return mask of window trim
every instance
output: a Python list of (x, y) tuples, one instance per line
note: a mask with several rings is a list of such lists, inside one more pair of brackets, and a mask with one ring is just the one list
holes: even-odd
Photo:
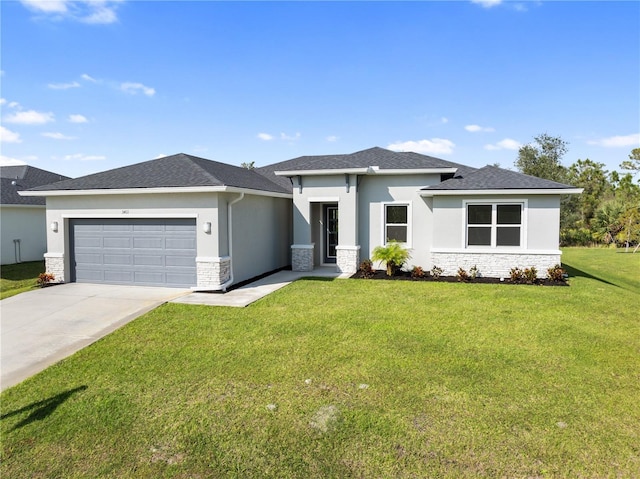
[[(488, 198), (484, 199), (463, 200), (463, 211), (462, 220), (463, 224), (462, 233), (462, 244), (465, 250), (520, 250), (527, 249), (527, 231), (528, 199), (502, 199)], [(521, 205), (520, 238), (520, 246), (499, 246), (496, 244), (497, 240), (497, 206), (500, 205)], [(486, 226), (491, 228), (491, 244), (486, 246), (480, 245), (469, 245), (468, 242), (468, 208), (469, 205), (491, 205), (492, 209), (491, 213), (492, 217), (491, 224)], [(515, 228), (518, 225), (510, 225)], [(504, 225), (504, 227), (509, 227), (509, 225)]]
[(407, 206), (407, 221), (406, 225), (407, 229), (407, 242), (400, 242), (404, 247), (411, 248), (412, 240), (412, 201), (399, 201), (390, 201), (382, 203), (381, 214), (381, 245), (387, 245), (387, 227), (386, 216), (387, 206)]

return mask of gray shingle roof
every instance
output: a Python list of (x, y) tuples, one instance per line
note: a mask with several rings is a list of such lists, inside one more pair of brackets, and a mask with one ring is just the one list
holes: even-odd
[(259, 173), (264, 175), (272, 181), (290, 189), (290, 182), (287, 178), (276, 176), (274, 172), (283, 171), (299, 171), (345, 169), (354, 168), (366, 168), (376, 166), (381, 170), (390, 169), (406, 169), (445, 168), (458, 168), (457, 174), (470, 172), (476, 169), (434, 157), (411, 152), (396, 152), (378, 147), (368, 149), (349, 154), (345, 154), (310, 156), (304, 156), (281, 162), (256, 169)]
[(279, 193), (290, 193), (291, 189), (284, 188), (263, 176), (252, 170), (192, 156), (185, 154), (179, 154), (122, 167), (62, 182), (50, 186), (33, 188), (32, 191), (90, 190), (99, 189), (127, 189), (172, 187), (227, 186)]
[[(42, 185), (49, 184), (68, 179), (68, 177), (27, 165), (16, 165), (14, 166), (4, 166), (0, 167), (0, 194), (1, 198), (0, 203), (3, 205), (45, 205), (45, 198), (39, 197), (23, 197), (18, 194), (18, 190), (24, 190)], [(16, 184), (11, 184), (15, 181)]]
[(493, 166), (486, 166), (480, 169), (468, 172), (467, 174), (447, 180), (441, 183), (422, 188), (422, 190), (432, 191), (447, 190), (476, 190), (499, 189), (570, 189), (575, 187), (564, 184), (523, 174)]

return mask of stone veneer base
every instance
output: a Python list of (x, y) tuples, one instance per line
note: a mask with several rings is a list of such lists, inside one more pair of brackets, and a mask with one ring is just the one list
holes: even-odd
[(450, 276), (455, 276), (460, 266), (467, 271), (476, 265), (482, 277), (504, 278), (509, 277), (511, 268), (518, 267), (522, 269), (535, 267), (539, 277), (545, 277), (547, 269), (561, 263), (561, 254), (541, 253), (520, 253), (514, 254), (510, 253), (480, 252), (431, 252), (432, 264), (443, 269), (443, 275)]
[(229, 280), (231, 276), (231, 257), (227, 256), (223, 257), (212, 257), (208, 258), (202, 257), (196, 257), (197, 286), (193, 289), (202, 290), (219, 290), (223, 284)]
[(337, 265), (337, 271), (341, 273), (355, 273), (359, 268), (360, 246), (346, 246), (338, 245), (336, 248), (336, 253), (337, 257), (336, 261)]
[(292, 271), (301, 272), (312, 272), (314, 267), (314, 262), (313, 258), (314, 254), (314, 243), (309, 245), (291, 245), (292, 257)]
[(63, 283), (64, 281), (65, 274), (64, 253), (44, 253), (45, 267), (45, 272), (53, 274), (55, 279), (51, 283)]

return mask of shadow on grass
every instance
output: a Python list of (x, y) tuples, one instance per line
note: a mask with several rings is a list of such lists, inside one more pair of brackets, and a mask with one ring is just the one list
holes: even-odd
[(39, 274), (45, 270), (44, 261), (36, 261), (32, 262), (28, 262), (8, 265), (2, 265), (0, 272), (0, 278), (7, 280), (14, 281), (29, 280), (27, 279), (37, 278)]
[(563, 262), (562, 266), (566, 271), (570, 278), (573, 277), (577, 277), (577, 276), (595, 280), (606, 284), (620, 288), (621, 286), (599, 277), (593, 275)]
[(78, 392), (86, 390), (88, 387), (84, 385), (61, 393), (44, 400), (33, 403), (21, 408), (1, 415), (0, 419), (4, 420), (15, 415), (28, 411), (32, 411), (28, 416), (13, 427), (11, 431), (15, 430), (30, 424), (36, 421), (40, 421), (45, 419), (54, 412), (57, 408), (74, 394)]

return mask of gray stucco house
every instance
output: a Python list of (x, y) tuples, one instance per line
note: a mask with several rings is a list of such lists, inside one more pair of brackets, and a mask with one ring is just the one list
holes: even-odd
[(4, 265), (22, 262), (42, 260), (47, 241), (46, 226), (45, 198), (21, 196), (18, 191), (63, 180), (69, 177), (27, 165), (0, 166), (0, 264)]
[(350, 154), (301, 157), (252, 170), (180, 154), (32, 189), (26, 195), (47, 196), (48, 250), (45, 256), (47, 268), (58, 280), (191, 287), (196, 290), (225, 290), (229, 285), (290, 265), (296, 271), (311, 271), (319, 265), (334, 265), (340, 272), (355, 272), (361, 259), (368, 258), (375, 247), (393, 239), (411, 248), (411, 263), (428, 269), (435, 264), (454, 275), (459, 266), (467, 269), (475, 265), (483, 276), (504, 278), (512, 267), (536, 267), (540, 272), (560, 262), (559, 239), (560, 195), (581, 193), (581, 189), (490, 166), (478, 169), (411, 152), (395, 152), (376, 147)]

